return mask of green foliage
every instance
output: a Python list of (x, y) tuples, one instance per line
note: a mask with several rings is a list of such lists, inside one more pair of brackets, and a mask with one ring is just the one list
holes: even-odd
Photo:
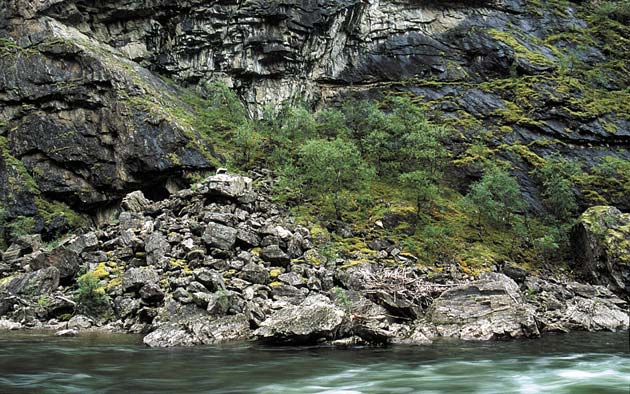
[(15, 239), (21, 236), (30, 234), (33, 232), (35, 225), (35, 219), (32, 217), (19, 216), (6, 225), (6, 230), (10, 239)]
[(593, 13), (597, 21), (601, 21), (607, 18), (613, 19), (626, 24), (630, 23), (630, 0), (617, 0), (613, 1), (607, 1), (597, 2), (595, 7)]
[(420, 218), (422, 203), (426, 201), (433, 201), (437, 196), (439, 191), (437, 181), (430, 172), (423, 170), (417, 170), (404, 173), (399, 176), (399, 181), (402, 187), (406, 189), (415, 195), (416, 205), (416, 215)]
[(261, 157), (262, 153), (261, 145), (263, 140), (261, 135), (248, 122), (237, 126), (233, 141), (236, 148), (235, 158), (239, 164), (247, 168), (249, 168)]
[(74, 299), (77, 304), (76, 308), (77, 312), (92, 315), (99, 315), (104, 312), (109, 304), (109, 299), (101, 282), (94, 272), (87, 272), (79, 277), (77, 281), (77, 288), (74, 294)]
[(360, 190), (373, 175), (373, 171), (363, 160), (357, 147), (352, 143), (337, 137), (331, 141), (324, 139), (317, 139), (308, 141), (299, 149), (299, 163), (307, 193), (315, 197), (331, 196), (336, 217), (340, 219), (343, 208), (348, 201), (348, 194), (344, 192)]
[(537, 177), (541, 186), (543, 201), (547, 210), (556, 219), (562, 221), (567, 221), (572, 217), (577, 209), (577, 203), (575, 195), (573, 191), (573, 183), (570, 178), (579, 171), (576, 164), (559, 156), (553, 156), (546, 159), (543, 165), (536, 172)]
[(516, 180), (503, 170), (494, 166), (488, 168), (485, 172), (481, 180), (472, 185), (469, 192), (466, 197), (466, 203), (476, 214), (478, 221), (478, 226), (481, 228), (483, 221), (493, 226), (507, 227), (514, 225), (514, 216), (524, 205), (520, 192), (519, 186)]

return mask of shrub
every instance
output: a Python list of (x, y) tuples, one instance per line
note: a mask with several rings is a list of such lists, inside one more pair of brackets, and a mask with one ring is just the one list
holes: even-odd
[(484, 221), (489, 224), (495, 226), (510, 226), (514, 223), (513, 218), (515, 213), (519, 211), (524, 205), (517, 180), (500, 168), (493, 166), (486, 170), (482, 178), (471, 186), (470, 190), (465, 199), (465, 203), (476, 215), (479, 228), (481, 229)]
[(358, 149), (353, 143), (338, 138), (331, 141), (323, 139), (310, 140), (299, 149), (299, 163), (307, 193), (318, 197), (331, 196), (336, 218), (341, 219), (342, 210), (347, 198), (346, 191), (362, 189), (373, 174), (372, 170), (363, 160)]
[(74, 294), (74, 299), (77, 304), (76, 308), (78, 312), (93, 315), (98, 315), (103, 313), (106, 309), (109, 303), (109, 298), (106, 293), (97, 276), (92, 272), (87, 272), (79, 277), (77, 281), (77, 289)]

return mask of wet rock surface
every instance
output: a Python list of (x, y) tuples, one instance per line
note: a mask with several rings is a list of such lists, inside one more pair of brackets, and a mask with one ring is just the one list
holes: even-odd
[[(256, 179), (261, 188), (247, 191), (255, 199), (247, 203), (215, 194), (203, 183), (134, 212), (134, 222), (119, 222), (81, 236), (74, 236), (51, 251), (28, 248), (13, 256), (12, 270), (0, 277), (0, 314), (3, 328), (49, 327), (59, 330), (80, 330), (102, 329), (144, 334), (147, 346), (189, 346), (245, 340), (257, 340), (270, 344), (309, 344), (332, 343), (336, 346), (430, 343), (436, 337), (453, 337), (469, 340), (485, 340), (539, 336), (551, 331), (628, 329), (627, 301), (603, 286), (573, 282), (567, 278), (541, 277), (523, 273), (514, 267), (502, 268), (519, 283), (502, 273), (486, 273), (474, 279), (458, 275), (456, 267), (445, 267), (440, 278), (430, 278), (426, 271), (404, 262), (394, 266), (378, 263), (348, 264), (342, 259), (328, 260), (312, 247), (309, 230), (296, 224), (280, 208), (272, 210), (265, 184), (271, 180), (264, 178)], [(98, 288), (94, 290), (104, 295), (106, 305), (101, 305), (89, 316), (82, 315), (76, 303), (76, 280), (87, 271), (97, 279)], [(75, 254), (82, 270), (62, 279), (60, 267), (49, 265), (36, 269), (32, 262), (38, 255), (64, 253), (69, 250)], [(234, 241), (218, 245), (207, 241), (209, 235), (226, 239), (222, 235), (244, 227), (268, 244), (263, 247)], [(231, 215), (216, 231), (208, 232), (206, 219), (219, 213)], [(232, 179), (238, 185), (244, 182), (239, 175), (223, 174), (224, 183)], [(300, 244), (300, 254), (289, 258), (290, 244)], [(240, 190), (240, 186), (223, 185), (229, 190)]]

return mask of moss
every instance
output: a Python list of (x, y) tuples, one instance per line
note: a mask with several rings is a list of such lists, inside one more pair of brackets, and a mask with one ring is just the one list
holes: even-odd
[(27, 190), (34, 194), (39, 194), (39, 190), (37, 184), (22, 162), (11, 154), (8, 145), (8, 139), (4, 136), (0, 135), (0, 154), (7, 168), (12, 168), (15, 172), (18, 178), (9, 177), (9, 185), (13, 191)]
[(88, 224), (86, 217), (74, 211), (64, 203), (55, 201), (49, 201), (39, 197), (36, 197), (35, 202), (38, 209), (38, 213), (44, 220), (45, 224), (49, 224), (59, 218), (63, 218), (68, 224), (73, 229), (84, 227)]
[(488, 32), (495, 40), (500, 41), (512, 48), (514, 52), (516, 59), (522, 59), (526, 60), (532, 64), (538, 66), (553, 67), (555, 63), (540, 53), (529, 49), (516, 38), (513, 33), (494, 29), (490, 29)]
[(173, 153), (169, 153), (167, 156), (171, 163), (176, 166), (180, 166), (181, 164), (181, 160), (179, 156), (177, 154)]
[(504, 145), (499, 148), (508, 150), (518, 154), (524, 160), (531, 165), (536, 168), (540, 168), (544, 165), (546, 161), (541, 157), (532, 151), (530, 149), (528, 146), (521, 144), (515, 144), (511, 145)]

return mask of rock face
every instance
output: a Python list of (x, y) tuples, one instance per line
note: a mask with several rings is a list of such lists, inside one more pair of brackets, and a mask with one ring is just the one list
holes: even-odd
[[(0, 7), (0, 200), (7, 208), (9, 219), (41, 215), (36, 227), (64, 228), (64, 223), (47, 223), (43, 218), (56, 211), (45, 203), (52, 199), (91, 213), (100, 206), (119, 201), (129, 191), (142, 188), (150, 199), (160, 199), (185, 171), (214, 168), (211, 145), (189, 124), (191, 107), (181, 100), (181, 90), (157, 77), (154, 72), (171, 77), (181, 85), (197, 87), (202, 94), (209, 93), (208, 81), (223, 80), (237, 91), (254, 116), (266, 105), (304, 97), (314, 105), (345, 100), (345, 96), (379, 97), (384, 90), (393, 90), (418, 97), (444, 121), (470, 135), (484, 128), (493, 132), (492, 147), (510, 146), (517, 148), (496, 152), (503, 159), (519, 163), (519, 175), (529, 197), (537, 194), (529, 173), (531, 162), (554, 151), (581, 160), (590, 168), (606, 154), (630, 160), (626, 146), (630, 140), (627, 108), (614, 100), (627, 92), (627, 75), (602, 67), (604, 77), (591, 81), (567, 78), (578, 63), (588, 70), (607, 64), (627, 64), (627, 51), (614, 29), (606, 28), (609, 35), (591, 31), (579, 8), (584, 2), (529, 2), (516, 0), (440, 1), (411, 2), (387, 0), (209, 2), (194, 0), (174, 5), (164, 0), (141, 2), (118, 0), (103, 2), (83, 0), (46, 1), (6, 0)], [(627, 195), (611, 197), (622, 210), (630, 207)], [(240, 190), (222, 190), (217, 178), (216, 192), (229, 196)], [(453, 150), (466, 151), (467, 145)], [(588, 33), (588, 39), (576, 39)]]
[(572, 238), (575, 254), (576, 266), (586, 278), (596, 284), (604, 285), (616, 291), (625, 292), (626, 296), (630, 294), (630, 214), (621, 213), (616, 207), (597, 206), (590, 208), (582, 214), (573, 230)]
[(120, 52), (71, 26), (47, 17), (38, 17), (24, 10), (34, 11), (52, 5), (49, 1), (38, 3), (31, 8), (29, 2), (11, 1), (4, 2), (0, 26), (0, 146), (0, 200), (5, 207), (8, 219), (39, 214), (44, 216), (59, 215), (59, 203), (52, 205), (46, 199), (57, 199), (84, 211), (92, 211), (98, 206), (118, 200), (131, 190), (144, 187), (156, 196), (166, 193), (164, 186), (169, 178), (191, 169), (212, 169), (212, 147), (185, 121), (175, 116), (186, 105), (179, 100), (177, 90), (124, 56)]
[(463, 285), (447, 290), (436, 299), (431, 306), (428, 313), (430, 322), (434, 324), (440, 336), (456, 337), (467, 340), (482, 340), (539, 336), (539, 332), (535, 321), (533, 308), (525, 304), (519, 292), (518, 286), (513, 280), (502, 274), (486, 274), (478, 281)]

